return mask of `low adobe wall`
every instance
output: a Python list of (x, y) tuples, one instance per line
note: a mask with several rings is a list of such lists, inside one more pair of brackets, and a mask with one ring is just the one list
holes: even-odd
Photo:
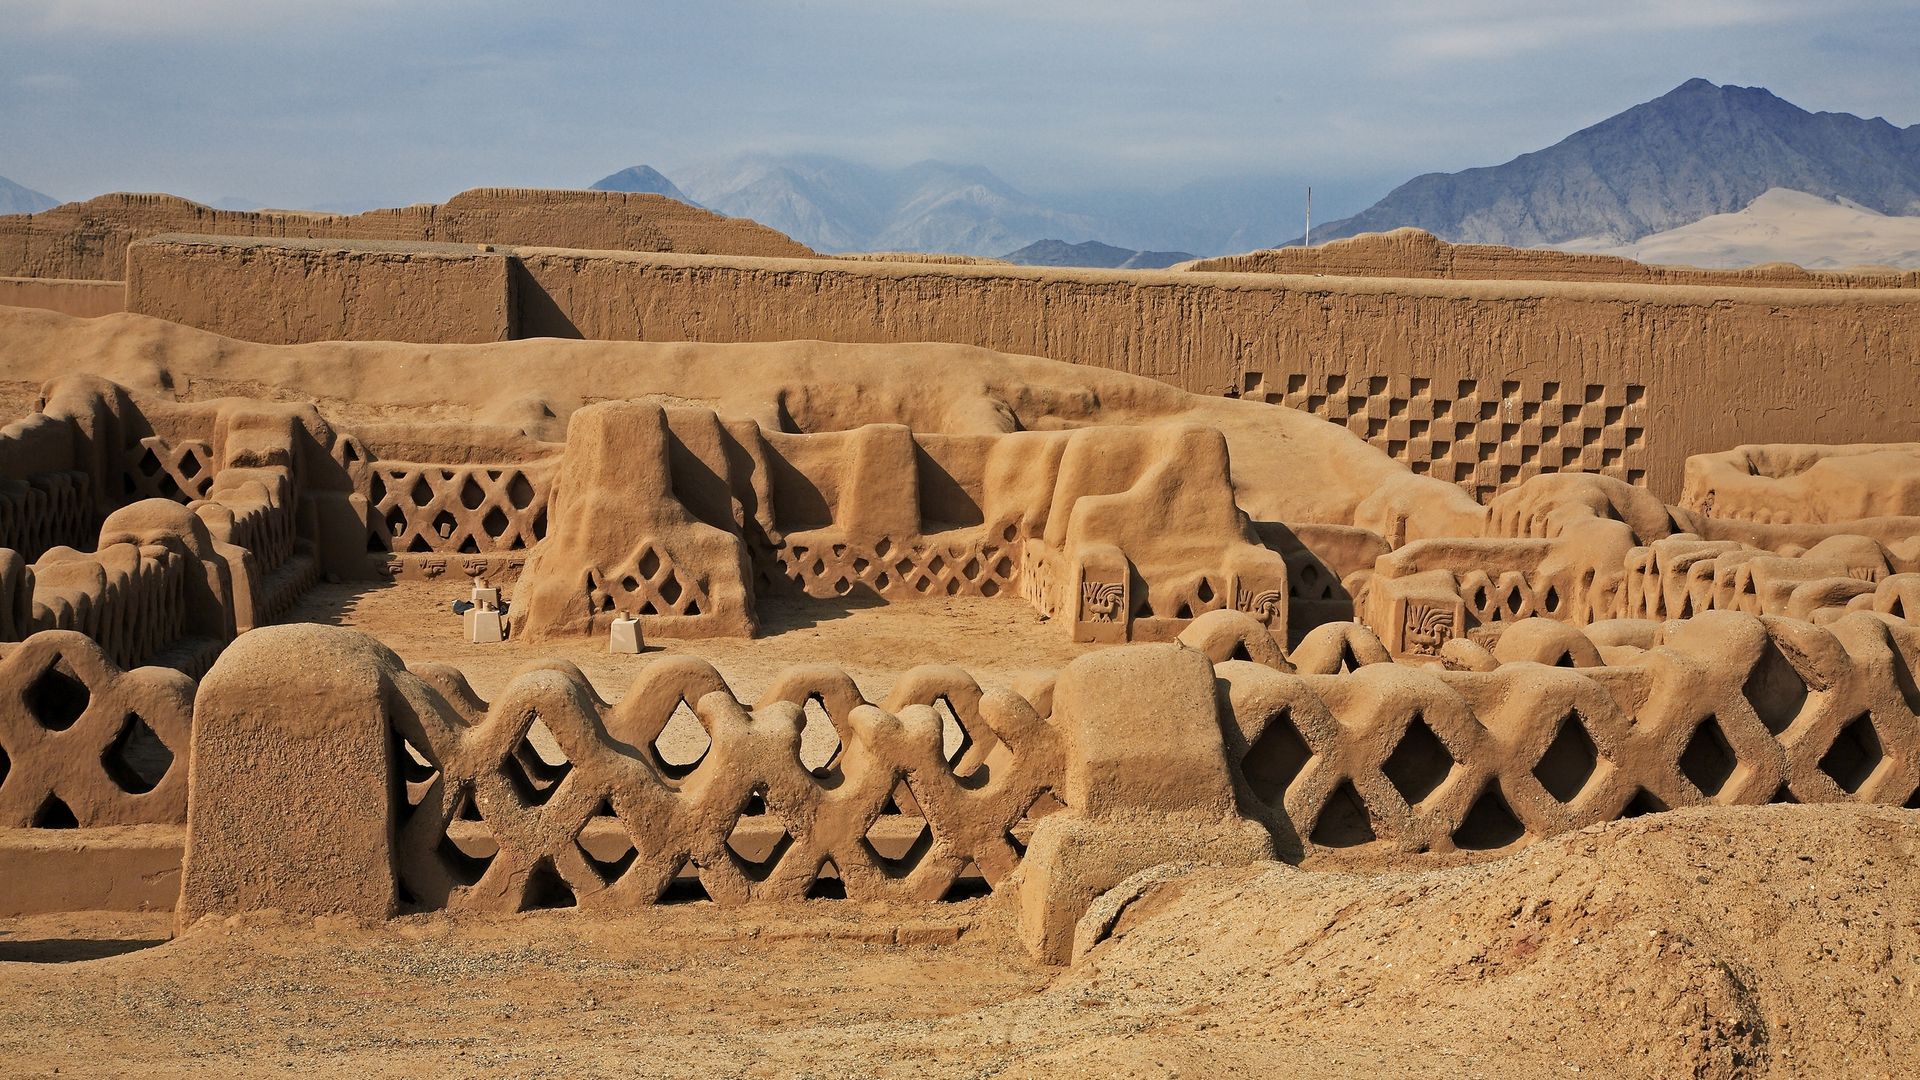
[(125, 311), (125, 282), (117, 280), (84, 280), (39, 278), (0, 277), (0, 306), (44, 308), (77, 317), (87, 318)]
[[(1612, 475), (1677, 498), (1686, 457), (1751, 442), (1883, 442), (1920, 438), (1920, 383), (1888, 375), (1920, 366), (1920, 290), (1747, 288), (1515, 281), (1492, 282), (871, 263), (521, 248), (510, 252), (507, 308), (514, 336), (712, 342), (812, 339), (853, 342), (954, 342), (1105, 367), (1157, 378), (1192, 392), (1244, 396), (1285, 404), (1343, 424), (1416, 470), (1487, 497), (1537, 473), (1573, 468)], [(135, 245), (133, 260), (144, 268), (129, 288), (129, 310), (160, 314), (232, 337), (291, 341), (275, 311), (307, 287), (297, 275), (240, 273), (233, 243), (201, 238)], [(356, 275), (377, 274), (385, 287), (402, 265), (371, 257), (376, 245), (314, 245), (286, 256), (322, 279), (327, 296), (384, 294), (348, 284)], [(409, 307), (365, 304), (351, 316), (303, 323), (308, 338), (449, 339)]]

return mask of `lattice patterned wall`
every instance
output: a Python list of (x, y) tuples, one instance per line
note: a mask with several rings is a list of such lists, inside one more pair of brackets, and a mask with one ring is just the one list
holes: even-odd
[[(662, 902), (696, 888), (719, 903), (830, 896), (938, 900), (975, 871), (991, 885), (1003, 882), (1023, 855), (1024, 820), (1047, 809), (1062, 766), (1056, 738), (1034, 705), (1009, 691), (984, 691), (957, 668), (922, 668), (906, 673), (882, 709), (869, 704), (845, 672), (822, 666), (790, 670), (748, 713), (711, 666), (690, 657), (667, 657), (648, 666), (617, 706), (603, 706), (575, 673), (549, 668), (521, 674), (491, 706), (478, 700), (453, 668), (425, 665), (414, 673), (442, 692), (409, 700), (447, 702), (449, 711), (401, 712), (394, 720), (399, 878), (413, 905), (504, 912), (547, 906), (632, 906)], [(832, 749), (810, 768), (800, 757), (804, 731), (814, 724), (830, 724)], [(692, 755), (662, 739), (671, 724), (687, 725), (702, 748)], [(949, 743), (944, 722), (954, 723), (962, 737)]]
[(1371, 844), (1398, 854), (1499, 849), (1598, 822), (1690, 805), (1852, 801), (1920, 807), (1920, 696), (1910, 667), (1920, 639), (1904, 645), (1869, 615), (1842, 628), (1843, 638), (1805, 623), (1763, 623), (1746, 616), (1724, 615), (1710, 628), (1698, 627), (1691, 647), (1653, 649), (1634, 667), (1570, 669), (1525, 664), (1478, 673), (1380, 663), (1337, 675), (1290, 675), (1244, 663), (1223, 665), (1234, 713), (1233, 751), (1256, 807), (1284, 841), (1308, 856)]
[(176, 446), (157, 436), (147, 436), (129, 450), (123, 476), (123, 494), (127, 502), (149, 498), (165, 498), (187, 503), (206, 498), (214, 476), (214, 455), (210, 444), (198, 441), (183, 441)]
[(0, 548), (12, 549), (29, 563), (55, 545), (85, 548), (94, 539), (98, 523), (92, 503), (92, 486), (86, 472), (41, 473), (20, 481), (0, 480)]
[(1435, 379), (1403, 375), (1295, 374), (1266, 376), (1256, 371), (1246, 373), (1243, 397), (1286, 405), (1340, 424), (1419, 473), (1458, 484), (1483, 501), (1533, 475), (1564, 470), (1597, 472), (1640, 485), (1646, 484), (1645, 387), (1638, 384), (1582, 384), (1515, 380)]
[(374, 511), (368, 549), (399, 554), (477, 554), (527, 550), (545, 536), (547, 500), (553, 466), (442, 466), (383, 461), (369, 465), (368, 500)]
[(185, 822), (188, 742), (195, 683), (175, 670), (148, 667), (124, 672), (94, 643), (75, 631), (47, 631), (18, 644), (0, 645), (0, 826), (49, 828)]
[(1017, 547), (1020, 543), (1017, 525), (1009, 523), (993, 528), (981, 528), (976, 536), (961, 541), (941, 542), (924, 539), (901, 545), (884, 536), (870, 545), (844, 541), (789, 541), (772, 549), (772, 564), (765, 568), (800, 586), (810, 597), (827, 598), (850, 595), (857, 589), (868, 590), (890, 601), (938, 596), (997, 596), (1013, 588), (1019, 573)]
[(712, 612), (713, 607), (703, 583), (694, 575), (684, 574), (662, 547), (646, 541), (629, 564), (607, 574), (590, 568), (587, 582), (590, 610), (599, 613), (621, 612), (646, 616), (670, 615), (695, 616)]

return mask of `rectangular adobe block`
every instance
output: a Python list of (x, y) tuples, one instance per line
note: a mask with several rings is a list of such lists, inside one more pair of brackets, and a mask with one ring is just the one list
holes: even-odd
[(196, 702), (190, 759), (187, 844), (177, 922), (183, 928), (202, 916), (274, 909), (295, 916), (343, 914), (376, 920), (392, 916), (396, 903), (392, 842), (391, 742), (387, 702), (391, 675), (403, 669), (399, 658), (366, 634), (338, 627), (297, 624), (262, 628), (239, 637), (202, 680)]

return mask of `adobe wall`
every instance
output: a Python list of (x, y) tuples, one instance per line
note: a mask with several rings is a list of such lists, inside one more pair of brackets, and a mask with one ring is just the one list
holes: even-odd
[(115, 193), (29, 215), (0, 216), (0, 276), (117, 280), (123, 277), (127, 245), (137, 240), (172, 232), (236, 236), (546, 245), (598, 249), (741, 254), (778, 257), (810, 257), (814, 252), (777, 231), (746, 219), (729, 218), (657, 195), (613, 192), (483, 188), (460, 193), (443, 204), (426, 204), (347, 215), (268, 210), (253, 212), (221, 211), (168, 194)]
[[(1685, 458), (1745, 443), (1905, 441), (1920, 438), (1920, 384), (1889, 376), (1920, 364), (1920, 290), (1755, 288), (1531, 281), (1470, 281), (906, 264), (521, 248), (509, 252), (515, 336), (694, 342), (951, 342), (1099, 366), (1152, 377), (1193, 392), (1279, 402), (1341, 424), (1421, 474), (1460, 484), (1483, 499), (1539, 472), (1579, 467), (1650, 486), (1670, 501), (1678, 495)], [(350, 315), (331, 305), (342, 295), (385, 295), (395, 265), (372, 255), (382, 244), (310, 244), (287, 256), (299, 272), (239, 274), (242, 256), (205, 239), (135, 247), (143, 271), (129, 289), (129, 307), (234, 337), (273, 341), (345, 339), (470, 340), (498, 323), (462, 324), (464, 337), (420, 317), (416, 306), (362, 305)], [(274, 311), (319, 280), (326, 298), (299, 327), (283, 324)], [(382, 275), (378, 288), (347, 284), (364, 273)], [(464, 258), (501, 263), (499, 255), (475, 251)]]
[(472, 245), (163, 236), (130, 245), (127, 262), (127, 310), (193, 326), (231, 328), (252, 341), (283, 344), (335, 339), (432, 341), (462, 343), (509, 340), (515, 333), (507, 257)]
[(519, 249), (524, 336), (732, 342), (810, 339), (857, 342), (947, 341), (1106, 367), (1159, 379), (1192, 392), (1244, 396), (1284, 403), (1340, 423), (1424, 474), (1463, 484), (1483, 498), (1537, 471), (1579, 467), (1650, 485), (1670, 499), (1678, 492), (1685, 457), (1747, 442), (1899, 441), (1916, 438), (1920, 386), (1887, 373), (1913, 370), (1920, 357), (1920, 290), (1793, 290), (1537, 282), (1462, 282), (1180, 272), (861, 264)]
[(1620, 257), (1537, 248), (1522, 249), (1490, 244), (1452, 244), (1418, 228), (1402, 228), (1383, 233), (1369, 233), (1312, 247), (1288, 247), (1181, 263), (1179, 269), (1195, 271), (1478, 280), (1539, 280), (1754, 287), (1828, 288), (1920, 288), (1920, 271), (1808, 270), (1785, 262), (1739, 269), (1711, 269), (1671, 265), (1651, 265)]
[(80, 280), (40, 278), (0, 277), (0, 306), (43, 308), (78, 317), (93, 317), (125, 311), (125, 283), (120, 280)]

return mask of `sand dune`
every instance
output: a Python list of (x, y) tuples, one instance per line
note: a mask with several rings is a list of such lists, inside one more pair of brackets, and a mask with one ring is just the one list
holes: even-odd
[(1852, 203), (1837, 203), (1803, 192), (1777, 188), (1768, 190), (1739, 212), (1709, 216), (1689, 225), (1648, 236), (1629, 244), (1615, 245), (1589, 239), (1555, 245), (1561, 249), (1615, 255), (1649, 263), (1684, 264), (1706, 267), (1738, 267), (1786, 261), (1808, 268), (1825, 269), (1867, 265), (1920, 267), (1920, 216), (1888, 216)]

